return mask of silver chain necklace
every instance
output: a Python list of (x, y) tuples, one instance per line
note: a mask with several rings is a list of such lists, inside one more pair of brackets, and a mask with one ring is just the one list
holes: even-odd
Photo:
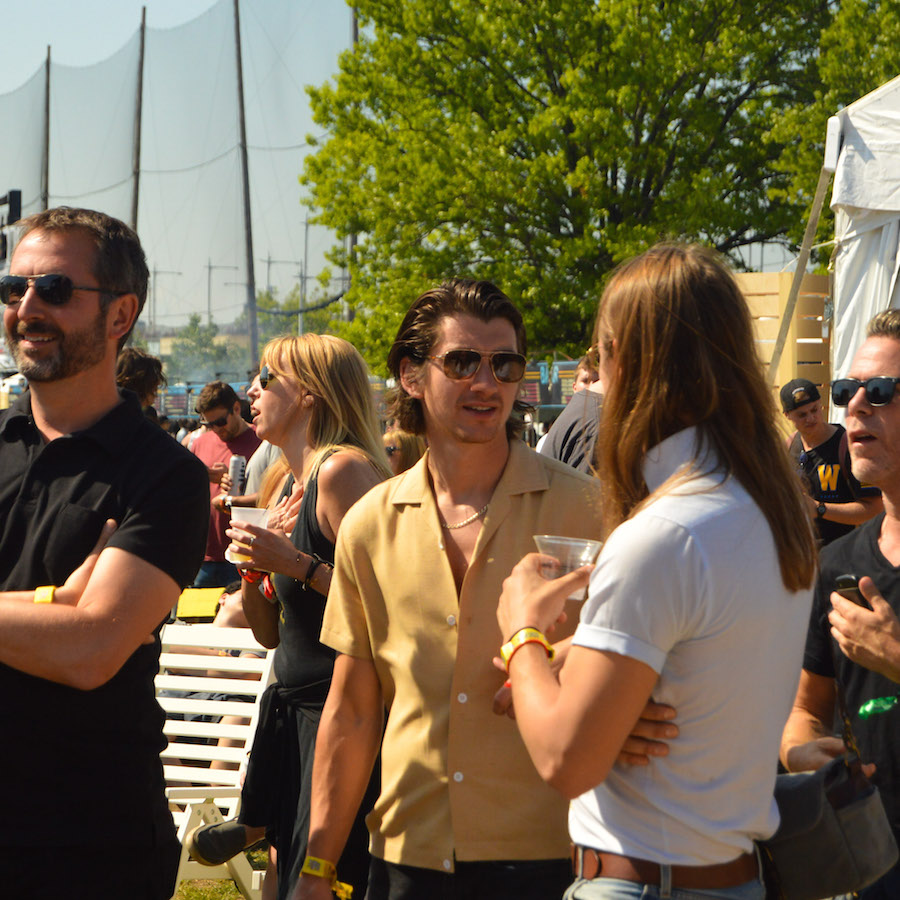
[(468, 525), (480, 518), (487, 512), (489, 504), (485, 504), (482, 508), (463, 520), (452, 524), (446, 522), (442, 522), (442, 526), (444, 529), (451, 530), (459, 529)]

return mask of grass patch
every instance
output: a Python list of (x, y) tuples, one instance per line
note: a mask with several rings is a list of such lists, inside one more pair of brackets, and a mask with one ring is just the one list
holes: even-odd
[[(241, 900), (241, 895), (234, 883), (229, 880), (197, 880), (182, 883), (175, 896), (175, 900)], [(267, 850), (264, 846), (262, 849), (253, 850), (249, 854), (251, 864), (254, 869), (261, 870), (266, 869), (268, 856)]]

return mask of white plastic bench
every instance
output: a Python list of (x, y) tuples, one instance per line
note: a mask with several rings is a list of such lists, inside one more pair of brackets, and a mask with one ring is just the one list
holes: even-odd
[[(222, 865), (208, 868), (191, 859), (183, 843), (187, 834), (199, 825), (217, 823), (237, 816), (241, 797), (240, 781), (256, 730), (261, 695), (273, 680), (273, 651), (266, 652), (247, 628), (226, 628), (203, 624), (168, 624), (162, 630), (162, 650), (156, 684), (158, 700), (164, 711), (168, 714), (203, 714), (220, 720), (211, 722), (187, 721), (167, 718), (164, 731), (170, 743), (161, 754), (166, 782), (166, 793), (182, 847), (176, 883), (198, 879), (231, 879), (247, 900), (259, 900), (263, 872), (253, 870), (245, 853), (240, 853)], [(204, 699), (158, 696), (162, 690), (239, 695), (247, 699)], [(251, 651), (265, 653), (265, 657), (202, 654), (196, 650), (231, 651)], [(228, 717), (243, 717), (238, 725), (221, 720)], [(229, 739), (236, 746), (220, 746), (220, 739)], [(212, 768), (213, 764), (231, 764), (225, 768)]]

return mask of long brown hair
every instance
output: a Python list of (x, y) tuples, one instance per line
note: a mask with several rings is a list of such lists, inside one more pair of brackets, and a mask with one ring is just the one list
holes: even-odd
[(729, 270), (712, 251), (695, 245), (660, 244), (622, 265), (611, 278), (601, 300), (598, 316), (598, 339), (607, 358), (609, 376), (597, 452), (604, 493), (604, 526), (610, 530), (635, 513), (649, 496), (641, 465), (648, 450), (674, 433), (691, 426), (697, 427), (702, 446), (714, 448), (723, 470), (740, 482), (768, 520), (776, 545), (783, 584), (792, 591), (810, 586), (815, 574), (817, 554), (815, 536), (800, 482), (776, 425), (777, 410), (755, 349), (751, 318), (744, 298)]

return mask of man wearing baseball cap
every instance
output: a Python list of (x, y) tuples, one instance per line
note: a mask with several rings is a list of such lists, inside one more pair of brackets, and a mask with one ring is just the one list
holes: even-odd
[(880, 491), (876, 487), (862, 485), (851, 473), (845, 428), (838, 424), (828, 423), (825, 419), (818, 387), (807, 379), (797, 378), (782, 386), (780, 396), (783, 412), (796, 429), (789, 441), (788, 450), (795, 459), (809, 487), (810, 501), (821, 543), (826, 545), (879, 513), (883, 508)]

